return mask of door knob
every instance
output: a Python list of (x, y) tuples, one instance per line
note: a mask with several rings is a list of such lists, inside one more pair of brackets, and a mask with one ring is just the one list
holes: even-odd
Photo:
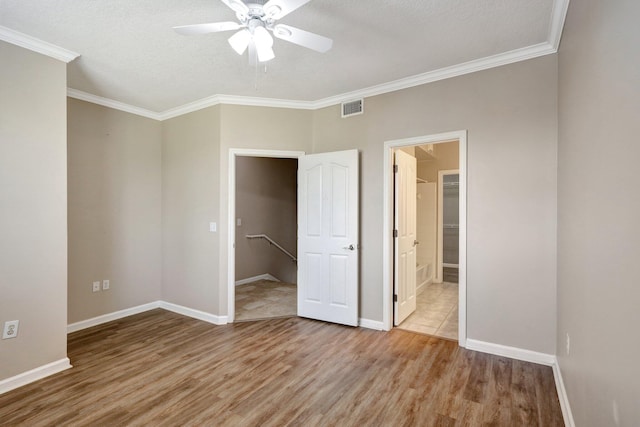
[(348, 245), (350, 246), (343, 247), (343, 249), (350, 250), (352, 251), (355, 250), (355, 246), (352, 244)]
[(414, 240), (413, 245), (414, 246), (418, 245), (420, 242), (416, 240)]

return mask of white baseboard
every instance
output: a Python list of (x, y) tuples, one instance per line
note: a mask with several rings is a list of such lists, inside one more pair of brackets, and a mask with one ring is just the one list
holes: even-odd
[(565, 424), (568, 427), (575, 427), (575, 423), (572, 414), (567, 393), (564, 384), (561, 373), (560, 367), (558, 362), (557, 357), (554, 356), (554, 364), (552, 365), (555, 383), (562, 412)]
[(556, 360), (554, 355), (523, 349), (471, 339), (467, 339), (465, 348), (471, 350), (478, 351), (495, 355), (507, 357), (514, 359), (541, 364), (549, 366), (553, 366)]
[(260, 275), (243, 279), (235, 281), (235, 286), (237, 286), (249, 283), (260, 280), (266, 280), (279, 282), (282, 281), (272, 275), (267, 273)]
[(0, 395), (14, 389), (57, 373), (72, 367), (69, 359), (65, 357), (65, 358), (59, 360), (39, 367), (0, 381)]
[(384, 328), (383, 322), (368, 319), (360, 318), (358, 321), (358, 325), (361, 327), (369, 329), (379, 330), (383, 330)]
[(152, 309), (159, 308), (161, 301), (156, 301), (154, 302), (145, 304), (130, 308), (99, 316), (93, 318), (70, 324), (67, 327), (67, 334), (91, 327), (136, 314), (151, 310)]
[(163, 301), (160, 301), (160, 308), (193, 318), (217, 325), (223, 325), (228, 323), (228, 316), (220, 316), (212, 314), (202, 311), (194, 309)]

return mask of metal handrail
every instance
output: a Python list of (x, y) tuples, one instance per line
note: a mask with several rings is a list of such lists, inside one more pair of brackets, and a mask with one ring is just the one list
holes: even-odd
[(246, 235), (245, 237), (249, 239), (264, 239), (284, 253), (291, 258), (293, 262), (297, 262), (297, 260), (295, 256), (281, 246), (268, 236), (265, 234), (258, 234), (254, 235)]

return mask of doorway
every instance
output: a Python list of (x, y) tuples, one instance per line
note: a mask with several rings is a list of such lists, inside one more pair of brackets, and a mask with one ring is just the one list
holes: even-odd
[[(397, 308), (398, 292), (403, 293), (397, 285), (408, 277), (413, 281), (414, 305), (419, 310), (428, 308), (425, 299), (438, 306), (440, 320), (432, 319), (431, 329), (419, 332), (433, 334), (435, 322), (446, 327), (445, 320), (455, 318), (455, 322), (448, 322), (448, 329), (455, 325), (455, 332), (448, 331), (448, 338), (457, 338), (460, 346), (465, 346), (466, 340), (466, 131), (461, 131), (385, 142), (385, 178), (383, 191), (385, 202), (383, 248), (384, 291), (383, 298), (383, 322), (385, 331), (394, 327), (394, 312)], [(422, 223), (422, 232), (415, 231), (416, 260), (411, 263), (405, 262), (401, 269), (410, 266), (404, 274), (405, 278), (401, 280), (394, 248), (398, 239), (393, 236), (398, 225), (394, 216), (397, 210), (394, 195), (394, 154), (396, 150), (407, 152), (414, 157), (433, 157), (434, 152), (444, 152), (445, 144), (455, 145), (457, 153), (454, 163), (440, 163), (439, 168), (426, 173), (424, 168), (417, 168), (417, 183), (414, 197), (418, 196), (418, 204), (431, 205), (431, 209), (444, 206), (444, 200), (451, 211), (451, 190), (446, 197), (442, 192), (442, 188), (452, 189), (455, 185), (458, 206), (456, 223), (447, 216), (446, 229), (436, 224), (442, 222), (443, 213), (437, 209)], [(455, 247), (458, 258), (443, 260), (444, 254), (451, 255)], [(410, 289), (400, 300), (407, 301), (412, 298)], [(457, 271), (457, 285), (453, 281), (453, 268)], [(444, 270), (451, 282), (443, 281)], [(442, 301), (433, 303), (440, 296)], [(455, 240), (458, 245), (450, 245)], [(424, 216), (418, 215), (422, 221)]]
[(295, 316), (297, 312), (297, 261), (296, 257), (297, 205), (297, 159), (247, 156), (237, 156), (236, 161), (236, 171), (235, 278), (235, 321), (242, 321)]
[[(227, 257), (227, 285), (228, 322), (235, 321), (236, 271), (236, 179), (237, 159), (242, 156), (298, 159), (297, 185), (297, 254), (297, 316), (354, 326), (358, 325), (359, 278), (358, 271), (359, 247), (359, 154), (357, 150), (351, 150), (310, 154), (269, 150), (229, 149), (229, 185)], [(262, 235), (243, 238), (264, 238)]]
[[(229, 160), (229, 223), (228, 304), (229, 322), (296, 315), (296, 231), (297, 225), (295, 199), (297, 183), (296, 169), (298, 159), (305, 153), (299, 152), (268, 150), (231, 149)], [(268, 173), (271, 168), (276, 173)], [(286, 221), (282, 225), (279, 220)]]

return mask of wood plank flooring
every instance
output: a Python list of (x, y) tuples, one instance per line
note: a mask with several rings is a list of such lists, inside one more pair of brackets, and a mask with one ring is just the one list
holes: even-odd
[(299, 318), (284, 318), (217, 326), (158, 309), (74, 333), (69, 335), (68, 353), (74, 368), (4, 394), (0, 395), (0, 426), (400, 426), (562, 426), (563, 422), (551, 368), (462, 349), (454, 342), (395, 329), (389, 333), (346, 327)]

